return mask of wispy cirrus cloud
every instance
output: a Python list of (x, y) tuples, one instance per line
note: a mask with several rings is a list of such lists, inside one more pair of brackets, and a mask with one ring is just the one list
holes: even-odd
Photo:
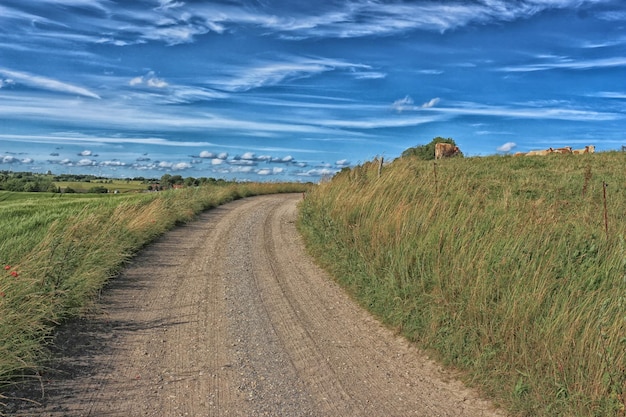
[[(201, 4), (180, 1), (138, 2), (122, 9), (114, 6), (111, 2), (102, 0), (44, 0), (49, 3), (61, 4), (75, 12), (82, 12), (84, 19), (73, 22), (81, 29), (80, 38), (65, 40), (86, 43), (109, 43), (120, 47), (148, 42), (162, 42), (169, 45), (175, 45), (195, 42), (198, 37), (210, 33), (222, 34), (230, 30), (245, 28), (261, 28), (265, 33), (286, 39), (323, 38), (349, 38), (391, 35), (416, 30), (443, 32), (474, 24), (479, 25), (524, 19), (546, 10), (567, 8), (596, 3), (603, 0), (570, 0), (550, 1), (524, 0), (513, 2), (505, 0), (435, 2), (424, 0), (412, 2), (389, 2), (362, 0), (344, 2), (326, 3), (321, 7), (300, 6), (298, 11), (285, 12), (282, 7), (267, 2), (245, 7), (213, 2)], [(53, 32), (58, 39), (67, 35), (65, 24), (58, 16), (36, 15), (14, 7), (0, 6), (0, 23), (12, 21), (12, 26), (21, 33), (32, 32), (29, 28), (33, 22), (45, 23), (47, 31)], [(604, 18), (616, 20), (620, 17), (606, 12)], [(95, 10), (97, 14), (83, 12), (89, 9)]]
[(49, 3), (55, 5), (60, 5), (72, 7), (97, 9), (98, 10), (105, 11), (108, 9), (104, 6), (111, 1), (109, 0), (40, 0), (41, 3)]
[(578, 7), (586, 3), (597, 3), (597, 0), (566, 0), (556, 1), (525, 0), (513, 2), (506, 0), (432, 2), (424, 0), (412, 2), (389, 2), (363, 0), (341, 3), (336, 3), (336, 8), (317, 15), (313, 10), (290, 18), (287, 22), (277, 13), (278, 19), (268, 20), (264, 25), (280, 32), (292, 32), (296, 38), (309, 37), (326, 37), (345, 38), (371, 36), (384, 36), (414, 30), (423, 30), (443, 32), (472, 24), (488, 24), (527, 18), (545, 10)]
[(626, 99), (626, 92), (606, 91), (602, 92), (600, 92), (593, 94), (588, 95), (591, 97), (609, 98), (612, 99)]
[[(313, 154), (318, 152), (317, 150), (305, 148), (276, 147), (258, 146), (253, 147), (233, 144), (219, 144), (210, 142), (192, 141), (182, 141), (156, 137), (131, 137), (109, 136), (102, 135), (92, 136), (74, 132), (60, 132), (52, 134), (30, 135), (0, 134), (0, 140), (7, 142), (39, 144), (52, 144), (60, 147), (71, 146), (94, 147), (102, 148), (112, 144), (117, 147), (131, 145), (146, 145), (163, 147), (208, 148), (223, 148), (242, 151), (234, 156), (229, 160), (229, 153), (224, 151), (212, 151), (204, 150), (190, 157), (213, 161), (230, 161), (243, 160), (247, 161), (286, 164), (296, 163), (295, 158), (289, 153)], [(98, 155), (91, 150), (87, 149), (75, 154), (82, 157), (97, 157)], [(138, 157), (138, 160), (150, 161), (150, 158)], [(272, 155), (272, 153), (281, 153), (281, 156)], [(265, 154), (257, 156), (257, 152), (262, 152)], [(58, 157), (60, 153), (56, 152), (54, 156)]]
[(145, 102), (138, 106), (130, 100), (124, 98), (117, 101), (105, 103), (90, 103), (86, 101), (65, 98), (53, 100), (31, 95), (27, 96), (6, 94), (0, 102), (0, 116), (18, 118), (22, 120), (41, 119), (67, 122), (67, 115), (72, 113), (72, 123), (100, 129), (123, 129), (128, 132), (161, 130), (182, 132), (194, 131), (232, 133), (259, 137), (285, 133), (298, 134), (334, 134), (338, 132), (321, 127), (310, 120), (298, 119), (268, 120), (268, 118), (250, 114), (242, 110), (234, 114), (218, 109), (212, 112), (206, 110), (192, 111), (185, 107), (154, 107)]
[[(152, 137), (130, 137), (108, 136), (103, 135), (93, 136), (72, 132), (61, 132), (52, 134), (34, 134), (30, 135), (20, 134), (0, 134), (0, 138), (4, 141), (12, 141), (22, 143), (90, 146), (102, 146), (106, 144), (120, 145), (127, 144), (154, 145), (160, 146), (185, 147), (210, 146), (216, 146), (216, 144), (209, 142), (195, 142), (175, 141), (164, 138)], [(92, 153), (81, 155), (86, 157)]]
[(431, 109), (424, 109), (424, 111), (431, 111), (449, 115), (464, 116), (485, 116), (511, 118), (543, 120), (593, 121), (623, 120), (626, 116), (619, 113), (584, 110), (565, 107), (533, 106), (524, 107), (492, 106), (475, 103), (465, 102), (462, 103), (456, 103), (456, 107), (439, 107)]
[(580, 70), (586, 70), (603, 68), (620, 67), (626, 66), (626, 57), (616, 57), (596, 59), (586, 60), (577, 60), (566, 57), (557, 57), (543, 56), (539, 58), (544, 58), (549, 62), (544, 62), (531, 64), (527, 64), (516, 66), (508, 66), (497, 69), (497, 71), (508, 72), (525, 72), (544, 71), (557, 69)]
[(410, 115), (412, 116), (394, 117), (366, 118), (361, 120), (347, 119), (331, 119), (319, 120), (316, 122), (323, 126), (346, 129), (355, 129), (359, 130), (364, 129), (375, 129), (392, 128), (416, 126), (443, 120), (446, 117), (439, 115), (434, 115), (422, 116)]
[(10, 79), (15, 84), (22, 84), (27, 86), (33, 88), (68, 94), (72, 94), (91, 98), (100, 99), (100, 96), (86, 88), (47, 77), (41, 76), (19, 71), (15, 71), (3, 68), (0, 68), (0, 74)]
[[(526, 119), (552, 120), (605, 121), (626, 119), (625, 115), (613, 112), (603, 112), (572, 108), (565, 103), (551, 101), (545, 102), (534, 102), (520, 103), (516, 106), (499, 106), (468, 102), (451, 103), (445, 107), (435, 106), (441, 101), (438, 97), (420, 105), (415, 105), (411, 97), (407, 96), (402, 99), (396, 100), (391, 107), (400, 112), (422, 113), (426, 112), (453, 117), (458, 116), (483, 116)], [(611, 97), (620, 98), (620, 94), (607, 93), (604, 97)], [(405, 122), (410, 123), (410, 117)], [(402, 120), (396, 122), (402, 125)], [(559, 108), (557, 104), (563, 104)], [(429, 120), (423, 119), (424, 123)]]
[(312, 77), (323, 73), (335, 71), (344, 71), (358, 79), (384, 78), (385, 74), (372, 70), (371, 65), (357, 64), (335, 59), (315, 58), (293, 56), (278, 58), (271, 61), (263, 62), (244, 67), (233, 68), (230, 75), (216, 82), (215, 86), (228, 91), (246, 91), (256, 88), (278, 85), (284, 82), (304, 78)]

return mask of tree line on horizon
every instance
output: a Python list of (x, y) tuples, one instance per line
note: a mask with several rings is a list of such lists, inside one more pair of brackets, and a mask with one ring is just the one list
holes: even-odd
[[(92, 183), (95, 185), (86, 191), (90, 193), (109, 193), (109, 189), (102, 184), (113, 184), (113, 179), (99, 176), (79, 174), (64, 174), (54, 175), (51, 173), (43, 174), (27, 172), (0, 171), (0, 190), (18, 192), (39, 192), (62, 193), (73, 193), (77, 191), (69, 187), (63, 189), (55, 184), (57, 182), (75, 182)], [(232, 183), (233, 182), (220, 179), (202, 177), (200, 178), (188, 177), (184, 178), (179, 175), (164, 174), (161, 178), (152, 178), (138, 177), (122, 179), (121, 181), (131, 182), (140, 182), (146, 185), (146, 190), (151, 191), (163, 190), (179, 186), (193, 187), (208, 184), (216, 185)]]

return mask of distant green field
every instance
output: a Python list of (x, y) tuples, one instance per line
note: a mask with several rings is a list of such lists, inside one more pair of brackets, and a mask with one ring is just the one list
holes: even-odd
[(0, 190), (0, 205), (4, 203), (32, 201), (37, 201), (53, 199), (61, 199), (70, 201), (83, 200), (88, 200), (111, 197), (107, 194), (93, 193), (88, 194), (84, 193), (58, 193), (36, 192), (16, 192)]
[(63, 190), (69, 187), (70, 188), (78, 192), (85, 192), (94, 187), (104, 187), (108, 189), (110, 194), (117, 190), (117, 191), (121, 193), (146, 191), (149, 185), (141, 181), (113, 180), (95, 180), (90, 182), (64, 181), (55, 181), (54, 184)]

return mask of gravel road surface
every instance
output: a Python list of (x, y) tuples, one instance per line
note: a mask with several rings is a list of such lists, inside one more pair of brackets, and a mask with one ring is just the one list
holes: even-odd
[(235, 201), (202, 214), (198, 220), (169, 232), (134, 258), (130, 266), (104, 290), (97, 309), (89, 317), (68, 323), (58, 330), (51, 370), (30, 387), (9, 394), (25, 399), (7, 402), (4, 413), (19, 416), (166, 416), (499, 416), (504, 415), (420, 352), (357, 306), (307, 255), (295, 227), (297, 204), (302, 194), (253, 197)]

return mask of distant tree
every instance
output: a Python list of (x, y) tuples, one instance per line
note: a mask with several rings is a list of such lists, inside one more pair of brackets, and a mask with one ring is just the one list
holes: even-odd
[(184, 181), (185, 186), (189, 187), (198, 186), (200, 183), (201, 182), (193, 177), (186, 177)]
[(420, 145), (415, 147), (409, 148), (402, 152), (402, 157), (416, 157), (423, 160), (434, 160), (435, 145), (438, 143), (448, 143), (456, 146), (455, 141), (451, 138), (435, 137), (431, 142), (425, 145)]
[(169, 174), (165, 174), (161, 177), (160, 181), (160, 184), (163, 189), (166, 189), (171, 187), (173, 183), (172, 180), (172, 176)]
[(182, 176), (180, 175), (174, 175), (172, 176), (171, 177), (171, 181), (172, 185), (176, 184), (177, 185), (182, 185), (184, 184), (184, 180)]
[(5, 189), (9, 191), (20, 192), (24, 191), (24, 187), (25, 181), (22, 181), (22, 176), (20, 175), (16, 175), (15, 177), (8, 179), (5, 183)]

